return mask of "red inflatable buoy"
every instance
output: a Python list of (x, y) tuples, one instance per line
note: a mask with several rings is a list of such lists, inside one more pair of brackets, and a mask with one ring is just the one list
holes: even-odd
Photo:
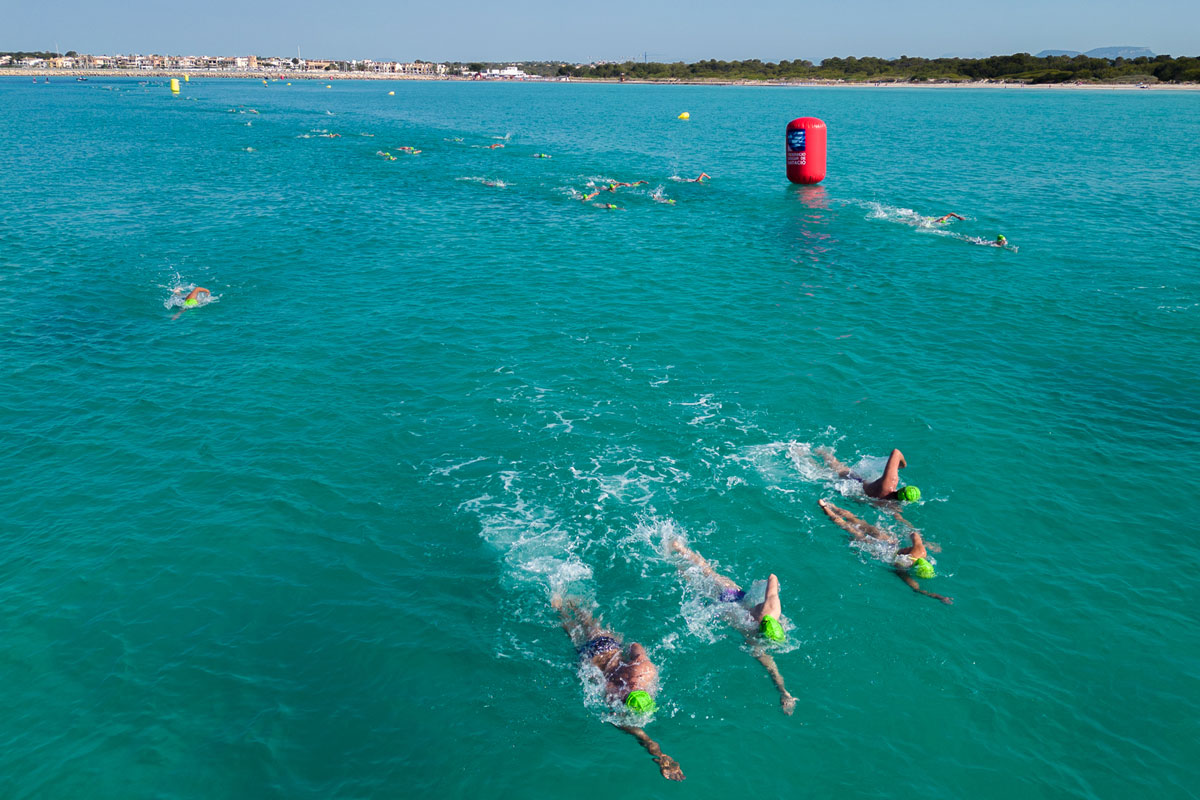
[(824, 122), (819, 119), (811, 117), (803, 117), (792, 120), (786, 127), (786, 163), (787, 177), (791, 182), (799, 184), (814, 184), (823, 180), (826, 173), (826, 127)]

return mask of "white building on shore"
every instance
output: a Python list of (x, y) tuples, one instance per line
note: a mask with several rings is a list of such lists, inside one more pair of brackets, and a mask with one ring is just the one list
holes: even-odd
[(15, 66), (38, 69), (145, 70), (172, 70), (202, 72), (261, 72), (276, 73), (288, 71), (340, 71), (435, 77), (447, 74), (446, 64), (421, 61), (406, 62), (362, 60), (343, 61), (333, 60), (247, 56), (163, 55), (122, 54), (108, 55), (77, 54), (50, 58), (27, 57), (17, 60), (10, 56), (0, 57), (0, 66)]

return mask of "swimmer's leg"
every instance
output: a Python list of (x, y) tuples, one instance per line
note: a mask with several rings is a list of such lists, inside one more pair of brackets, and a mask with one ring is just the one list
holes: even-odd
[(687, 547), (678, 537), (671, 537), (668, 547), (673, 551), (680, 555), (693, 565), (700, 569), (702, 573), (716, 581), (723, 588), (741, 589), (738, 585), (731, 579), (716, 572), (708, 561), (696, 552)]
[(865, 533), (858, 529), (860, 527), (854, 524), (843, 516), (849, 513), (827, 501), (823, 499), (818, 502), (822, 509), (833, 522), (848, 532), (856, 539), (861, 539), (865, 538)]
[(826, 448), (819, 448), (814, 451), (822, 457), (828, 467), (832, 469), (842, 478), (849, 478), (853, 477), (852, 471), (835, 457), (831, 451)]
[(564, 599), (557, 594), (551, 598), (551, 605), (558, 611), (562, 627), (574, 641), (578, 639), (580, 644), (601, 634), (616, 636), (605, 629), (601, 623), (595, 619), (590, 610), (583, 608), (575, 598)]
[(863, 520), (847, 510), (840, 508), (824, 500), (818, 502), (833, 521), (852, 535), (857, 541), (868, 537), (877, 539), (881, 541), (894, 542), (895, 538), (885, 531)]

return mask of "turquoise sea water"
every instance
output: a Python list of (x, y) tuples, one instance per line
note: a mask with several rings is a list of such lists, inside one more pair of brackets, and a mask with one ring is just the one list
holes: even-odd
[[(956, 91), (540, 85), (193, 80), (176, 99), (160, 83), (0, 80), (0, 593), (6, 690), (0, 703), (0, 795), (13, 798), (605, 797), (618, 790), (636, 797), (1118, 798), (1194, 796), (1200, 783), (1197, 495), (1192, 477), (1200, 433), (1200, 94), (1160, 92)], [(688, 782), (669, 785), (588, 688), (548, 602), (555, 590), (593, 601), (615, 629), (645, 645), (661, 670), (660, 710), (646, 731), (680, 762)], [(904, 532), (806, 455), (823, 444), (868, 474), (899, 446), (924, 500), (905, 515), (943, 548), (930, 589), (955, 597), (951, 607), (913, 593), (822, 515), (821, 497)], [(774, 654), (798, 706), (787, 718), (764, 671), (662, 551), (676, 533), (742, 584), (778, 574), (790, 641)], [(829, 124), (829, 178), (818, 188), (792, 187), (783, 177), (783, 127), (804, 114)], [(579, 201), (588, 182), (648, 180), (609, 197), (617, 211)], [(173, 288), (209, 287), (214, 301), (180, 315)], [(940, 230), (916, 223), (952, 211), (968, 218)], [(1018, 251), (974, 245), (1002, 231)]]

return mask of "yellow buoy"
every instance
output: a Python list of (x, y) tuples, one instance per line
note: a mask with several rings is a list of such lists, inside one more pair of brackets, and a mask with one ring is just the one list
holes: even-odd
[(393, 91), (389, 91), (388, 94), (390, 96), (394, 96), (395, 94), (395, 92)]
[(680, 114), (676, 117), (681, 120), (690, 120), (690, 113), (686, 111)]
[(184, 77), (184, 82), (190, 82), (190, 76), (187, 74), (185, 74)]
[(180, 81), (176, 78), (170, 78), (170, 89), (172, 93), (178, 94), (180, 91)]
[(289, 86), (292, 84), (289, 82), (287, 82), (286, 85)]
[(326, 88), (328, 89), (332, 88), (331, 85), (327, 85)]

